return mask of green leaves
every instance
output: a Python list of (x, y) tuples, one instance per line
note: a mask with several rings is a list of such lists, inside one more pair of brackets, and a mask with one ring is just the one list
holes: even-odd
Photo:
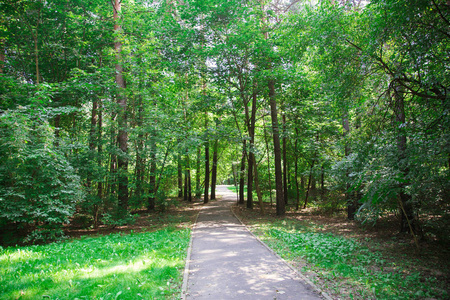
[(34, 232), (28, 236), (28, 240), (41, 241), (51, 240), (61, 236), (60, 228), (74, 214), (75, 206), (82, 198), (80, 179), (64, 155), (54, 147), (54, 137), (53, 128), (49, 126), (46, 111), (42, 114), (40, 109), (34, 109), (27, 107), (16, 110), (9, 110), (1, 116), (0, 156), (3, 163), (0, 167), (0, 218), (5, 222), (25, 226), (39, 223), (39, 227), (30, 227)]

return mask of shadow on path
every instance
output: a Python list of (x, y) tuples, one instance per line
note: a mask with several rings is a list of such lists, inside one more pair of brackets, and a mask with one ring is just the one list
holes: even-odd
[(222, 195), (222, 199), (211, 203), (202, 208), (193, 231), (192, 244), (187, 281), (187, 287), (182, 297), (184, 299), (272, 299), (322, 299), (318, 294), (281, 260), (260, 243), (234, 216), (231, 211), (230, 206), (236, 203), (236, 195), (228, 190), (226, 186), (217, 186), (217, 194)]

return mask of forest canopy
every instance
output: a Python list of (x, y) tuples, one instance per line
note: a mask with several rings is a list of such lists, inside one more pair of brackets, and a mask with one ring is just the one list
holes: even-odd
[(267, 201), (275, 203), (277, 215), (283, 216), (287, 209), (301, 209), (313, 205), (330, 210), (345, 210), (348, 218), (371, 224), (387, 214), (398, 216), (399, 231), (448, 239), (450, 187), (450, 56), (450, 2), (442, 0), (307, 1), (295, 0), (110, 0), (20, 0), (0, 2), (0, 230), (4, 232), (0, 243), (18, 243), (17, 232), (24, 232), (25, 242), (41, 242), (62, 238), (64, 225), (82, 217), (94, 228), (102, 224), (115, 226), (132, 222), (134, 211), (164, 209), (169, 197), (181, 197), (188, 201), (201, 198), (204, 203), (215, 198), (216, 183), (237, 184), (240, 202), (250, 209)]

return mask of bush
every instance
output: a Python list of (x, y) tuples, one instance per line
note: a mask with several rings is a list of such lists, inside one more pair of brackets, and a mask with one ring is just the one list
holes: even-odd
[(63, 154), (54, 146), (54, 133), (47, 120), (47, 115), (37, 110), (27, 107), (9, 111), (0, 116), (0, 159), (2, 163), (0, 167), (0, 224), (22, 224), (36, 230), (27, 237), (26, 241), (32, 242), (37, 241), (45, 241), (59, 238), (62, 234), (61, 227), (63, 223), (67, 223), (75, 211), (75, 206), (82, 197), (80, 180), (74, 169)]

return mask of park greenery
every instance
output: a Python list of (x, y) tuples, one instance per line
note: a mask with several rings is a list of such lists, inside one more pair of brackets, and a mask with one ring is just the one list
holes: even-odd
[(182, 277), (180, 272), (183, 268), (190, 234), (187, 228), (181, 230), (174, 227), (170, 227), (156, 231), (126, 234), (113, 234), (95, 237), (88, 237), (65, 242), (14, 248), (0, 249), (0, 298), (5, 299), (116, 299), (174, 299), (179, 295)]
[[(265, 202), (274, 203), (277, 216), (283, 217), (289, 208), (300, 210), (313, 205), (332, 211), (345, 211), (348, 219), (372, 225), (385, 216), (397, 216), (398, 231), (410, 235), (417, 247), (424, 238), (447, 242), (450, 219), (450, 73), (450, 3), (443, 0), (351, 0), (154, 0), (73, 0), (5, 0), (0, 8), (0, 245), (39, 244), (64, 239), (66, 227), (75, 224), (96, 229), (103, 225), (115, 227), (133, 223), (137, 210), (164, 211), (170, 204), (169, 198), (179, 197), (189, 202), (200, 198), (205, 204), (215, 197), (215, 185), (224, 182), (236, 185), (240, 203), (250, 209), (258, 205), (263, 212)], [(85, 273), (94, 272), (110, 258), (92, 258), (96, 261), (38, 261), (51, 266), (41, 283), (60, 276), (71, 279), (73, 289), (77, 289)], [(61, 251), (61, 243), (47, 246), (31, 246), (18, 253), (2, 252), (2, 261), (14, 259), (23, 263), (13, 267), (21, 270), (48, 251)], [(86, 243), (127, 244), (153, 238), (151, 233), (127, 237), (119, 236), (75, 242), (70, 247), (86, 247)], [(132, 267), (139, 263), (124, 258), (123, 262), (108, 262), (110, 268), (126, 264)], [(306, 240), (308, 235), (294, 234), (289, 240)], [(285, 239), (282, 229), (267, 232)], [(165, 235), (186, 233), (163, 231)], [(25, 278), (18, 285), (28, 285)]]

